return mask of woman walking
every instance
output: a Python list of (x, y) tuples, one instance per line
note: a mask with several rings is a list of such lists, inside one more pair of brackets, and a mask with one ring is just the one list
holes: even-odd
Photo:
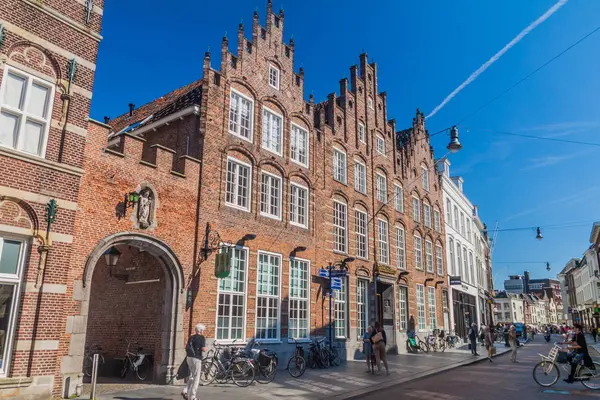
[(386, 348), (387, 339), (385, 331), (381, 327), (379, 322), (376, 322), (373, 330), (371, 334), (370, 341), (373, 345), (373, 350), (376, 360), (377, 367), (379, 372), (381, 370), (380, 361), (382, 361), (386, 370), (386, 375), (389, 375), (389, 370), (387, 361)]
[(511, 350), (512, 350), (510, 359), (513, 363), (517, 362), (516, 358), (517, 354), (518, 343), (517, 338), (516, 329), (514, 325), (511, 325), (509, 329), (508, 336), (509, 346), (510, 344)]
[(473, 322), (470, 329), (468, 332), (468, 337), (470, 341), (470, 347), (472, 354), (472, 355), (476, 356), (480, 355), (477, 352), (477, 325)]
[(366, 357), (367, 367), (367, 371), (365, 371), (369, 373), (371, 372), (375, 373), (371, 369), (371, 361), (373, 354), (373, 348), (372, 344), (370, 340), (373, 329), (369, 326), (366, 331), (363, 335), (363, 353), (364, 353)]
[(485, 346), (487, 350), (488, 354), (488, 360), (493, 363), (492, 358), (496, 351), (494, 344), (494, 343), (496, 339), (496, 335), (494, 331), (494, 327), (491, 323), (485, 334)]

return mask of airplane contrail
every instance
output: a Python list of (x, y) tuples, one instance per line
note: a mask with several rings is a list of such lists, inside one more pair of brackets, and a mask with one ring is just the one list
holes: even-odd
[(532, 23), (523, 30), (507, 44), (474, 72), (462, 83), (453, 91), (430, 113), (425, 118), (429, 118), (433, 116), (441, 109), (461, 91), (472, 82), (495, 62), (539, 25), (545, 21), (569, 1), (567, 0), (559, 0), (558, 2)]

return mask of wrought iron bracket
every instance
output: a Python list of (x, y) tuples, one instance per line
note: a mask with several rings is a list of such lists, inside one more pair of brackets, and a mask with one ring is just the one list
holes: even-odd
[(232, 242), (224, 241), (221, 237), (219, 233), (215, 230), (211, 229), (210, 223), (206, 223), (205, 235), (202, 241), (203, 245), (202, 250), (203, 260), (206, 261), (212, 252), (217, 251), (223, 248), (233, 246)]

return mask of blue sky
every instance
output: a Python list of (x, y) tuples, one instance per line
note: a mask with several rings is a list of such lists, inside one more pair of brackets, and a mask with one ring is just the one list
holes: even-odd
[[(500, 285), (506, 275), (529, 270), (533, 277), (555, 276), (571, 257), (580, 257), (587, 247), (593, 220), (600, 220), (600, 181), (596, 178), (598, 147), (533, 140), (489, 132), (500, 131), (600, 143), (600, 80), (598, 76), (600, 31), (472, 118), (460, 124), (463, 151), (451, 157), (453, 174), (460, 174), (465, 180), (465, 191), (472, 202), (480, 206), (480, 214), (491, 229), (497, 221), (500, 229), (541, 225), (545, 240), (535, 241), (535, 231), (499, 232), (494, 255), (494, 273)], [(517, 34), (553, 6), (557, 0), (483, 2), (434, 0), (409, 1), (307, 0), (274, 3), (274, 9), (285, 8), (285, 41), (294, 35), (296, 68), (304, 66), (306, 97), (312, 92), (319, 102), (338, 89), (339, 82), (364, 49), (379, 66), (379, 87), (388, 93), (388, 113), (402, 127), (410, 125), (417, 107), (428, 114), (454, 89)], [(132, 0), (118, 4), (108, 2), (104, 13), (103, 40), (100, 47), (91, 117), (101, 120), (104, 115), (115, 117), (127, 111), (127, 103), (143, 104), (167, 92), (201, 77), (203, 54), (210, 45), (215, 69), (220, 63), (220, 42), (226, 30), (234, 50), (238, 23), (243, 19), (249, 37), (255, 6), (264, 25), (266, 0), (214, 2), (183, 0)], [(428, 130), (433, 133), (452, 125), (599, 25), (600, 1), (571, 0), (517, 44), (427, 122)], [(441, 133), (432, 139), (438, 157), (444, 155), (448, 138)], [(504, 262), (549, 261), (553, 270), (547, 274), (544, 264), (508, 264)], [(584, 226), (556, 229), (542, 227), (581, 221)]]

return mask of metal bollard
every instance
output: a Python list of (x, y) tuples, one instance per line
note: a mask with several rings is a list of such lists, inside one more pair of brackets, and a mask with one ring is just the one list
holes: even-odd
[(93, 356), (92, 376), (91, 377), (91, 387), (90, 400), (95, 400), (96, 396), (96, 387), (98, 371), (99, 356), (96, 352)]

